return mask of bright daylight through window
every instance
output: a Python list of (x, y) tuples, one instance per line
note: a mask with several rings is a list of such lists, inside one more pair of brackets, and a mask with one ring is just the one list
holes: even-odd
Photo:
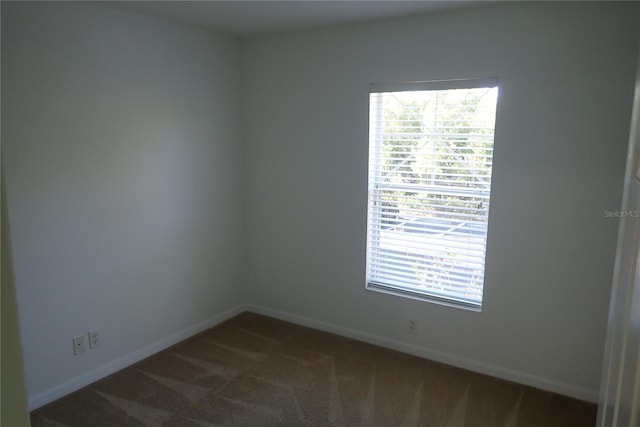
[(366, 288), (399, 295), (477, 309), (482, 306), (485, 256), (491, 183), (495, 122), (498, 88), (496, 79), (476, 79), (392, 84), (373, 84), (370, 89), (370, 127)]

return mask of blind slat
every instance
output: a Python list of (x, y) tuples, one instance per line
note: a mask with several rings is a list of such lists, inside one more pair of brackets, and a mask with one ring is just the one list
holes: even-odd
[(390, 92), (412, 91), (442, 91), (462, 89), (481, 88), (489, 88), (497, 86), (497, 78), (493, 77), (483, 78), (445, 80), (440, 80), (398, 83), (375, 83), (370, 85), (370, 93)]

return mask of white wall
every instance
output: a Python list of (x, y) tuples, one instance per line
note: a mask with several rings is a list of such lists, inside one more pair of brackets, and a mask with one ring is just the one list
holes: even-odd
[[(237, 42), (205, 32), (98, 6), (57, 2), (13, 4), (2, 2), (2, 145), (15, 265), (15, 274), (29, 398), (32, 408), (65, 393), (215, 321), (245, 300), (243, 277), (242, 156), (237, 135), (238, 105)], [(101, 331), (102, 346), (74, 358), (70, 339), (95, 327)]]
[[(486, 372), (591, 400), (597, 400), (618, 221), (604, 217), (603, 210), (617, 210), (620, 205), (637, 47), (638, 4), (588, 3), (504, 4), (399, 20), (248, 39), (243, 45), (243, 91), (246, 155), (249, 268), (251, 301), (262, 311), (378, 342)], [(496, 76), (500, 86), (483, 311), (477, 313), (370, 292), (364, 290), (366, 214), (368, 83)], [(419, 332), (415, 338), (405, 333), (407, 318), (417, 319)]]

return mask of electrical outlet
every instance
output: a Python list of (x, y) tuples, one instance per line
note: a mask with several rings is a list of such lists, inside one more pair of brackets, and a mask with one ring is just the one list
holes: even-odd
[(407, 328), (407, 332), (414, 335), (417, 334), (417, 321), (410, 319), (408, 322)]
[(95, 329), (88, 332), (89, 348), (93, 349), (100, 346), (100, 341), (99, 330)]
[(73, 345), (74, 355), (78, 355), (79, 354), (85, 352), (85, 343), (84, 336), (78, 336), (74, 338), (73, 339)]

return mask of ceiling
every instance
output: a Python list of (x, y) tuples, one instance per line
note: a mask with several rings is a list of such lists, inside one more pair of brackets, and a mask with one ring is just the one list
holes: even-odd
[(236, 1), (109, 1), (102, 4), (112, 7), (167, 19), (179, 23), (198, 26), (222, 33), (238, 36), (247, 36), (374, 20), (378, 19), (398, 17), (470, 6), (488, 2), (480, 0), (463, 1), (461, 0), (423, 1), (387, 0), (358, 0), (342, 1), (336, 0), (314, 1), (310, 0), (288, 1), (272, 1), (268, 0), (254, 1), (234, 0)]

